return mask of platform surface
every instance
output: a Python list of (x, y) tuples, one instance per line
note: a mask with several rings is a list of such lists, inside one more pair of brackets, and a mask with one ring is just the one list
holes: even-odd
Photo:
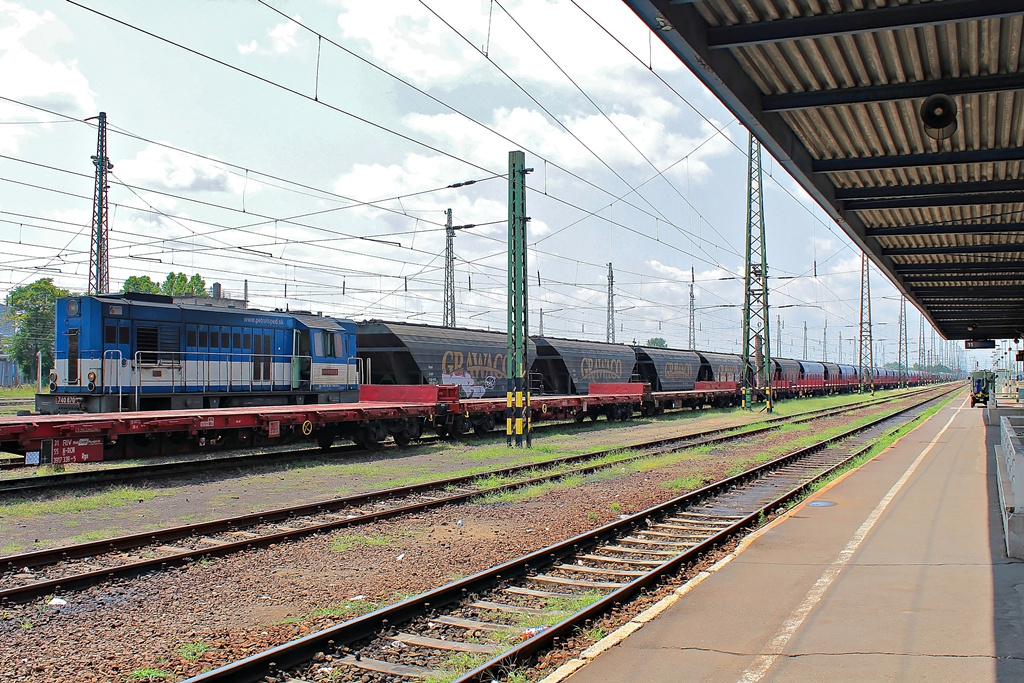
[(985, 426), (982, 411), (957, 398), (886, 452), (813, 496), (757, 536), (744, 550), (657, 617), (566, 679), (572, 683), (716, 681), (1024, 681), (1024, 563), (1006, 558), (997, 499), (993, 447), (998, 441), (998, 428)]

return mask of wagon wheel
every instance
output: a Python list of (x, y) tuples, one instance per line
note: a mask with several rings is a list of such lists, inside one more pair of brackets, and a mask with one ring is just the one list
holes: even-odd
[(482, 436), (494, 429), (495, 423), (493, 416), (488, 416), (473, 426), (474, 431), (477, 436)]
[(366, 450), (374, 450), (378, 449), (380, 445), (372, 431), (365, 426), (361, 426), (353, 437), (353, 441), (362, 448)]

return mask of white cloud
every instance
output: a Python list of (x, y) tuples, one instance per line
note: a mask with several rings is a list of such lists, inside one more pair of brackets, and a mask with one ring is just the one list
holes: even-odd
[[(25, 39), (38, 28), (58, 35), (59, 22), (50, 11), (35, 12), (15, 3), (0, 0), (0, 90), (7, 97), (62, 111), (83, 114), (94, 114), (97, 107), (93, 93), (85, 76), (80, 72), (76, 61), (49, 61), (25, 46)], [(9, 152), (17, 149), (21, 139), (31, 135), (33, 131), (16, 125), (9, 125), (0, 130), (0, 150)], [(34, 114), (27, 114), (24, 108), (1, 104), (0, 117), (9, 122), (27, 116), (31, 120), (39, 117)]]
[[(383, 229), (392, 232), (408, 232), (417, 229), (435, 229), (445, 221), (445, 211), (451, 207), (455, 225), (491, 223), (506, 216), (505, 194), (507, 185), (501, 178), (474, 186), (442, 190), (399, 200), (392, 200), (344, 211), (345, 216), (356, 214), (366, 219), (361, 230), (352, 230), (361, 234), (379, 234)], [(450, 158), (410, 154), (401, 165), (357, 164), (334, 183), (334, 192), (362, 201), (371, 201), (410, 194), (433, 188), (443, 188), (450, 184), (480, 177), (480, 171), (468, 171), (464, 165)], [(503, 237), (506, 229), (501, 223), (472, 229), (472, 235)], [(545, 234), (549, 228), (541, 219), (531, 222), (531, 237)], [(424, 238), (437, 242), (439, 233), (435, 232), (433, 237), (427, 238), (402, 235), (403, 244), (415, 239), (418, 247)], [(413, 219), (393, 212), (407, 213)], [(471, 258), (470, 254), (462, 253), (460, 257)], [(417, 225), (415, 218), (422, 219)]]
[(301, 16), (295, 15), (295, 21), (285, 22), (274, 27), (268, 32), (271, 42), (272, 49), (278, 53), (286, 53), (298, 46), (298, 42), (295, 37), (299, 27), (297, 22), (301, 21)]
[(267, 36), (269, 40), (269, 48), (262, 47), (259, 41), (254, 39), (248, 43), (236, 45), (239, 53), (243, 55), (255, 53), (267, 54), (271, 53), (284, 54), (300, 46), (297, 37), (301, 16), (296, 15), (293, 21), (286, 21), (276, 25), (267, 31)]
[[(518, 82), (573, 87), (540, 49), (544, 51), (589, 93), (609, 91), (639, 99), (649, 88), (639, 83), (653, 81), (629, 77), (629, 71), (638, 75), (646, 69), (574, 5), (543, 0), (513, 0), (503, 3), (515, 20), (487, 0), (471, 3), (460, 0), (437, 0), (429, 5), (444, 21), (413, 0), (398, 0), (380, 5), (359, 0), (337, 0), (342, 9), (337, 20), (345, 39), (360, 40), (369, 46), (369, 57), (389, 70), (421, 86), (458, 85), (472, 73), (475, 81), (505, 82), (505, 76), (487, 62), (488, 57)], [(680, 69), (679, 62), (660, 41), (650, 41), (648, 28), (623, 4), (614, 3), (586, 3), (583, 8), (603, 26), (610, 26), (618, 39), (643, 61), (654, 57), (661, 73)], [(532, 43), (529, 36), (536, 40), (540, 48)]]
[[(702, 120), (697, 128), (698, 134), (692, 137), (677, 132), (665, 122), (628, 114), (612, 114), (610, 122), (598, 114), (563, 118), (564, 128), (558, 126), (539, 111), (522, 108), (507, 109), (501, 108), (493, 112), (489, 127), (528, 149), (540, 150), (546, 158), (573, 169), (601, 166), (603, 161), (615, 168), (630, 166), (640, 168), (645, 178), (654, 173), (645, 157), (660, 171), (675, 165), (670, 172), (676, 178), (686, 177), (695, 182), (709, 178), (712, 172), (706, 159), (722, 154), (731, 149), (727, 132), (715, 135), (715, 128)], [(509, 143), (497, 135), (477, 126), (468, 124), (457, 114), (409, 114), (404, 119), (412, 129), (431, 135), (444, 149), (483, 166), (493, 166), (494, 160), (504, 158)], [(688, 164), (676, 164), (688, 155)], [(565, 128), (582, 140), (582, 145)]]
[[(419, 3), (411, 0), (396, 0), (386, 3), (371, 3), (359, 0), (349, 1), (342, 0), (338, 23), (344, 39), (362, 41), (368, 45), (370, 57), (393, 73), (423, 86), (441, 82), (452, 82), (464, 77), (468, 70), (482, 62), (482, 57), (439, 21)], [(439, 10), (444, 17), (451, 12)]]
[(124, 182), (172, 192), (213, 192), (240, 193), (245, 186), (246, 193), (258, 191), (259, 184), (251, 180), (247, 185), (245, 179), (227, 171), (222, 165), (151, 143), (137, 153), (134, 158), (115, 162), (115, 175)]

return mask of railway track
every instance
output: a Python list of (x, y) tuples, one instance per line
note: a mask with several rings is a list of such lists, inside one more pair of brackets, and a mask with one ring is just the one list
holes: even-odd
[(450, 679), (453, 654), (462, 666), (458, 681), (492, 681), (573, 633), (579, 626), (679, 570), (718, 545), (757, 524), (761, 516), (779, 510), (802, 495), (810, 485), (871, 448), (878, 439), (892, 433), (955, 389), (919, 401), (873, 421), (644, 511), (382, 609), (191, 678), (189, 682), (287, 680), (311, 682), (345, 679), (367, 681)]
[[(291, 463), (316, 458), (359, 455), (368, 452), (355, 445), (335, 446), (328, 451), (307, 447), (283, 451), (177, 461), (172, 462), (72, 471), (66, 473), (0, 478), (0, 494), (26, 494), (57, 490), (67, 491), (113, 483), (164, 478), (220, 471)], [(771, 418), (761, 421), (766, 424), (772, 424), (803, 416), (830, 412), (835, 407), (783, 417)], [(535, 425), (534, 430), (538, 432), (561, 425)], [(897, 396), (891, 396), (880, 401), (896, 400)], [(425, 437), (424, 442), (437, 437)], [(927, 390), (915, 388), (914, 392)], [(742, 426), (738, 424), (725, 430)]]
[[(715, 430), (709, 433), (664, 438), (631, 446), (643, 454), (616, 456), (621, 447), (568, 456), (466, 476), (445, 479), (245, 515), (63, 547), (0, 557), (0, 602), (19, 602), (61, 591), (83, 587), (121, 576), (128, 576), (176, 565), (207, 556), (221, 556), (245, 550), (457, 503), (462, 503), (483, 495), (536, 484), (571, 475), (585, 474), (607, 467), (683, 449), (747, 438), (777, 429), (784, 424), (800, 423), (871, 408), (906, 397), (901, 396), (771, 420), (772, 424), (762, 424), (731, 431)], [(495, 486), (481, 485), (489, 477), (499, 477), (505, 483)]]

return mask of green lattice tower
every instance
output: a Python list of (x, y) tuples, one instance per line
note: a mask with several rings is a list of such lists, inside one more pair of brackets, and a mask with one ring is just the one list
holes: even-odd
[(858, 362), (859, 366), (859, 392), (864, 393), (869, 390), (873, 396), (875, 392), (873, 354), (869, 271), (869, 263), (865, 252), (862, 256), (861, 279), (860, 335)]
[(525, 169), (525, 154), (521, 151), (509, 152), (508, 242), (508, 307), (506, 364), (507, 380), (507, 404), (506, 411), (507, 445), (524, 446), (531, 447), (530, 393), (527, 381), (529, 332), (528, 319), (527, 245), (526, 230), (529, 219), (526, 215), (525, 188), (525, 177), (532, 169)]
[[(743, 407), (751, 409), (756, 393), (764, 392), (767, 412), (771, 412), (773, 402), (771, 385), (772, 369), (770, 349), (768, 291), (768, 266), (765, 245), (765, 233), (762, 188), (761, 145), (751, 133), (748, 144), (748, 163), (747, 210), (743, 321), (743, 382), (744, 386)], [(758, 357), (758, 347), (763, 357)]]

